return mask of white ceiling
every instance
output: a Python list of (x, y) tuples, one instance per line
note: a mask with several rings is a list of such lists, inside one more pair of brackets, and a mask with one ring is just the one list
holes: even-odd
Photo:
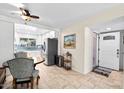
[[(77, 21), (81, 20), (85, 20), (89, 17), (94, 15), (95, 14), (99, 13), (112, 7), (117, 5), (119, 4), (110, 4), (106, 3), (108, 4), (100, 3), (91, 3), (93, 4), (89, 3), (27, 3), (25, 4), (24, 4), (30, 11), (32, 14), (40, 16), (40, 20), (32, 20), (32, 24), (33, 23), (44, 25), (50, 26), (61, 29), (62, 28), (63, 28)], [(19, 15), (12, 14), (8, 11), (13, 11), (20, 10), (15, 7), (9, 4), (3, 3), (1, 3), (0, 6), (0, 15), (4, 15), (10, 17), (16, 18), (22, 20)]]
[(93, 29), (91, 30), (98, 33), (100, 32), (113, 31), (120, 30), (124, 30), (124, 16), (120, 17), (119, 17), (115, 19), (107, 21), (107, 22), (96, 24), (89, 28)]
[(41, 28), (39, 28), (32, 26), (21, 24), (15, 24), (15, 30), (17, 33), (26, 34), (39, 35), (46, 33), (50, 31), (53, 31), (51, 30)]

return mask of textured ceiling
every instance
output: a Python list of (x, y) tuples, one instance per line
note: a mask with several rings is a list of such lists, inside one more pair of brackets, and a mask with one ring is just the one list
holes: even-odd
[(102, 32), (111, 31), (120, 30), (124, 30), (124, 16), (120, 17), (119, 17), (115, 19), (107, 21), (107, 22), (96, 24), (91, 27), (89, 27), (93, 30), (91, 31), (98, 32)]
[[(40, 20), (32, 20), (32, 23), (41, 24), (41, 25), (45, 25), (61, 29), (71, 24), (77, 22), (75, 21), (85, 20), (89, 17), (108, 9), (109, 8), (113, 7), (119, 4), (112, 4), (96, 3), (97, 4), (93, 3), (92, 4), (90, 3), (27, 3), (25, 4), (24, 4), (30, 11), (33, 14), (40, 16)], [(15, 11), (19, 10), (18, 8), (13, 6), (9, 4), (4, 3), (2, 4), (1, 2), (0, 7), (0, 15), (3, 15), (14, 18), (21, 20), (22, 20), (19, 15), (13, 14), (9, 12), (11, 11)]]

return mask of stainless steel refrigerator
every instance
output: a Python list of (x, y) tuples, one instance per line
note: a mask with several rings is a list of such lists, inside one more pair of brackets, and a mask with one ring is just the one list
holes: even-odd
[(45, 60), (44, 64), (50, 66), (50, 65), (54, 65), (55, 63), (56, 58), (55, 60), (56, 55), (58, 55), (58, 40), (55, 38), (52, 39), (48, 38), (44, 41), (43, 48)]

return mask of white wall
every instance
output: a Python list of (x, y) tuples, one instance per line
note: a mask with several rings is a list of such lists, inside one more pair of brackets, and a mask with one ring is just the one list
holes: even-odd
[[(75, 25), (71, 27), (63, 30), (61, 33), (61, 55), (62, 55), (68, 51), (72, 54), (72, 69), (78, 72), (85, 74), (89, 72), (93, 69), (93, 40), (94, 36), (96, 39), (96, 34), (91, 31), (88, 27), (84, 27), (83, 25)], [(76, 34), (76, 48), (74, 49), (65, 49), (64, 46), (64, 36), (69, 35), (71, 34)]]
[[(83, 46), (84, 47), (83, 45), (84, 41), (83, 42), (84, 38), (83, 40), (84, 37), (83, 32), (83, 28), (81, 26), (77, 25), (78, 26), (73, 26), (69, 28), (65, 29), (61, 32), (61, 55), (62, 55), (68, 51), (72, 54), (72, 69), (78, 72), (83, 73), (83, 59), (84, 55), (83, 57), (84, 50)], [(71, 34), (76, 34), (76, 48), (74, 49), (65, 49), (64, 46), (64, 36), (69, 35)]]
[(95, 57), (94, 54), (96, 54), (92, 52), (95, 52), (93, 50), (95, 41), (94, 43), (93, 39), (96, 38), (96, 34), (91, 31), (90, 28), (86, 27), (85, 26), (85, 31), (84, 38), (85, 36), (84, 41), (85, 41), (84, 44), (84, 72), (85, 74), (91, 71), (92, 71), (93, 67), (93, 57)]
[(41, 35), (41, 43), (43, 44), (46, 39), (49, 38), (57, 38), (59, 37), (55, 34), (59, 33), (56, 31), (50, 31)]
[(11, 23), (4, 21), (0, 20), (0, 65), (1, 67), (2, 63), (13, 58), (14, 57), (13, 53), (14, 54), (13, 48), (14, 44), (13, 45), (14, 41), (14, 37), (13, 39), (14, 35), (14, 27), (13, 23)]

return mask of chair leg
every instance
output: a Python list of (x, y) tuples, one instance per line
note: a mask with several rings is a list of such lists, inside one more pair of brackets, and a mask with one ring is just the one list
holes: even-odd
[(21, 84), (21, 87), (23, 87), (23, 84)]
[(29, 88), (29, 83), (25, 83), (27, 84), (27, 88)]
[(33, 86), (34, 80), (35, 79), (31, 78), (31, 89), (33, 89)]
[(16, 89), (17, 89), (16, 79), (14, 79), (13, 82), (13, 88)]
[(38, 74), (36, 85), (37, 84), (38, 85), (40, 77)]

